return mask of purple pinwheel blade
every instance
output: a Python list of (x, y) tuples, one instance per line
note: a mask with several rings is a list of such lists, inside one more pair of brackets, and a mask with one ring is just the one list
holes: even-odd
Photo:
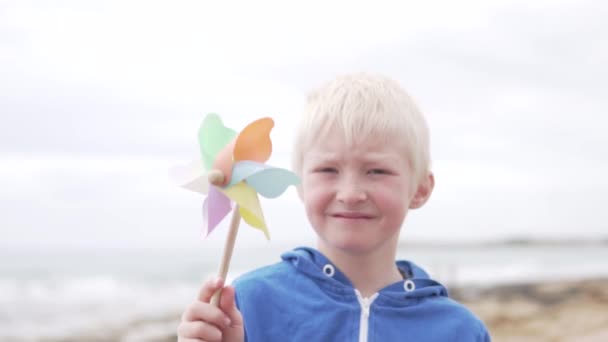
[(204, 202), (203, 207), (203, 213), (204, 221), (206, 225), (206, 232), (205, 237), (209, 235), (214, 229), (230, 211), (231, 209), (230, 199), (227, 197), (215, 187), (211, 186), (207, 197)]

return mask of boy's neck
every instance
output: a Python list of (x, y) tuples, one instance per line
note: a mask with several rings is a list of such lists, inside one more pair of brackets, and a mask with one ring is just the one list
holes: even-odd
[(395, 263), (396, 244), (366, 254), (360, 254), (350, 253), (332, 248), (327, 248), (321, 240), (317, 243), (318, 250), (331, 260), (346, 276), (363, 297), (369, 297), (383, 288), (391, 284), (403, 279)]

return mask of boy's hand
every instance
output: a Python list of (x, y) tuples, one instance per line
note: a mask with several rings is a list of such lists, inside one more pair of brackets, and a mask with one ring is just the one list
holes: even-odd
[(219, 278), (206, 280), (200, 291), (197, 301), (191, 304), (187, 310), (183, 313), (181, 321), (177, 329), (178, 342), (192, 342), (196, 341), (221, 342), (244, 342), (244, 331), (242, 315), (237, 308), (235, 302), (235, 291), (233, 287), (227, 286), (223, 288), (219, 306), (219, 308), (209, 303), (216, 290), (222, 288), (224, 281)]

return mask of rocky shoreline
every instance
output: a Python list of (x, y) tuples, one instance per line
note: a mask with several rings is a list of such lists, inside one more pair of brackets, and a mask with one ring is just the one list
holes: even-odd
[(589, 279), (574, 281), (557, 281), (542, 283), (503, 285), (489, 288), (463, 291), (458, 289), (451, 291), (452, 296), (466, 305), (487, 324), (494, 341), (578, 341), (608, 341), (608, 279)]

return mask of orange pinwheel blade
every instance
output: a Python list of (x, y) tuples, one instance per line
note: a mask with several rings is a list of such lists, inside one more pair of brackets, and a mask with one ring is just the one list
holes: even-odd
[(269, 158), (272, 151), (272, 144), (270, 138), (270, 132), (274, 125), (274, 121), (270, 118), (263, 118), (253, 122), (244, 128), (237, 137), (233, 153), (234, 161), (248, 160), (255, 161), (262, 163), (266, 162)]

